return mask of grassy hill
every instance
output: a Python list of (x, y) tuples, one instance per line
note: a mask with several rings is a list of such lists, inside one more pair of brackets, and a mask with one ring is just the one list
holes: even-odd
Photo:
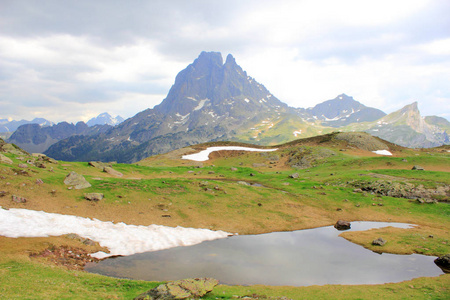
[[(120, 177), (111, 175), (85, 162), (62, 162), (18, 152), (16, 148), (0, 143), (1, 154), (10, 159), (13, 163), (0, 163), (0, 205), (3, 209), (20, 208), (73, 215), (129, 224), (144, 225), (154, 224), (202, 228), (247, 234), (296, 230), (331, 225), (340, 219), (351, 221), (385, 221), (418, 224), (414, 229), (383, 229), (342, 233), (343, 237), (373, 250), (371, 241), (380, 236), (389, 241), (380, 251), (395, 253), (418, 253), (437, 256), (450, 253), (450, 188), (450, 146), (417, 150), (401, 147), (363, 133), (332, 133), (273, 146), (279, 150), (272, 152), (221, 151), (212, 153), (206, 162), (197, 162), (181, 159), (182, 155), (194, 153), (212, 146), (231, 145), (250, 145), (227, 142), (202, 144), (151, 157), (134, 164), (111, 164), (113, 169), (124, 175)], [(82, 253), (99, 251), (100, 245), (89, 246), (65, 236), (42, 238), (8, 238), (0, 237), (0, 299), (129, 299), (159, 283), (110, 278), (88, 273), (72, 268), (78, 262), (53, 260), (48, 257), (33, 257), (29, 254), (64, 246)], [(207, 299), (228, 299), (236, 295), (240, 297), (253, 294), (296, 299), (366, 299), (377, 298), (396, 299), (401, 298), (444, 299), (450, 297), (450, 275), (446, 274), (435, 278), (420, 278), (396, 284), (351, 286), (334, 285), (305, 287), (235, 286), (219, 285)], [(84, 190), (69, 189), (63, 182), (66, 175), (72, 171), (82, 174), (92, 186)], [(98, 202), (85, 201), (84, 194), (91, 192), (103, 193), (106, 197)], [(12, 201), (12, 195), (27, 198), (26, 204)], [(374, 150), (389, 150), (393, 156), (376, 155)], [(420, 165), (425, 171), (411, 170), (414, 165)]]

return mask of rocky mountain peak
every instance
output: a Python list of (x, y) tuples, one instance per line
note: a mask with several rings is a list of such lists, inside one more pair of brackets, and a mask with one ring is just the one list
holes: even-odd
[[(274, 97), (265, 87), (249, 77), (245, 71), (237, 64), (234, 58), (230, 53), (227, 57), (224, 65), (220, 52), (202, 52), (198, 58), (191, 64), (177, 75), (174, 85), (171, 88), (166, 99), (159, 105), (155, 107), (155, 111), (167, 115), (186, 116), (201, 111), (211, 115), (225, 116), (242, 115), (244, 112), (240, 109), (242, 105), (247, 105), (247, 112), (253, 116), (258, 110), (278, 107), (286, 107), (286, 105)], [(188, 117), (182, 118), (186, 122)], [(251, 110), (249, 105), (253, 107)], [(235, 112), (231, 111), (235, 108)]]

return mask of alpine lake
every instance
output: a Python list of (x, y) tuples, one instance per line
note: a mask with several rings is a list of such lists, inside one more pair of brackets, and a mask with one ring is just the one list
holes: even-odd
[[(86, 266), (86, 271), (114, 277), (154, 281), (167, 281), (188, 278), (211, 277), (219, 280), (221, 284), (234, 285), (271, 285), (302, 286), (336, 284), (354, 285), (359, 284), (379, 284), (404, 281), (419, 277), (429, 277), (438, 276), (444, 273), (434, 262), (435, 257), (415, 254), (409, 255), (379, 254), (339, 237), (340, 231), (331, 226), (288, 232), (278, 232), (256, 235), (233, 236), (206, 242), (191, 246), (176, 247), (164, 250), (110, 258)], [(366, 222), (352, 222), (350, 231), (360, 231), (391, 226), (401, 228), (408, 228), (413, 225), (398, 223)]]

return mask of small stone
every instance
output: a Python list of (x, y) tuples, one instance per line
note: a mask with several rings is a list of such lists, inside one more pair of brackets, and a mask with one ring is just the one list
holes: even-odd
[(40, 185), (44, 183), (43, 180), (38, 178), (39, 179), (36, 179), (35, 183), (38, 185)]
[(20, 168), (28, 168), (28, 165), (24, 163), (19, 163), (18, 166)]
[(237, 171), (238, 169), (234, 167), (231, 167), (231, 171)]
[(294, 173), (290, 175), (289, 174), (289, 178), (293, 178), (294, 179), (299, 177), (299, 174), (298, 173)]
[(342, 211), (342, 208), (336, 208), (336, 211)]
[(85, 199), (89, 201), (99, 201), (103, 199), (104, 198), (104, 194), (100, 193), (86, 193), (84, 196)]
[(387, 241), (382, 238), (378, 238), (378, 239), (372, 241), (372, 245), (383, 246), (386, 242)]
[(27, 199), (26, 198), (14, 195), (12, 195), (12, 201), (16, 202), (17, 203), (26, 203), (27, 201)]

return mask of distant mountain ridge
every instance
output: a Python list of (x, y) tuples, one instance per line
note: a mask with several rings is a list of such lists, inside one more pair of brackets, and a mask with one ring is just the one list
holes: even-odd
[[(381, 138), (407, 146), (423, 145), (428, 147), (448, 141), (448, 134), (438, 125), (432, 125), (420, 116), (416, 106), (413, 113), (397, 112), (387, 115), (378, 109), (367, 107), (350, 97), (344, 94), (308, 109), (289, 107), (274, 96), (261, 84), (248, 75), (236, 62), (232, 55), (228, 55), (224, 63), (220, 52), (202, 52), (197, 59), (178, 74), (166, 98), (152, 109), (146, 109), (116, 126), (93, 135), (75, 135), (54, 144), (45, 152), (48, 156), (62, 160), (94, 160), (128, 162), (134, 162), (146, 157), (203, 142), (224, 140), (249, 142), (268, 145), (286, 142), (294, 139), (328, 133), (334, 131), (364, 131), (375, 133)], [(434, 123), (441, 124), (442, 120), (432, 118)], [(402, 132), (399, 136), (390, 132)]]
[(109, 125), (114, 126), (119, 124), (125, 120), (120, 116), (112, 117), (109, 113), (105, 112), (100, 114), (96, 117), (92, 118), (86, 123), (89, 127), (97, 125)]
[[(341, 94), (334, 99), (318, 104), (312, 108), (306, 109), (306, 113), (310, 114), (313, 119), (322, 121), (321, 124), (325, 126), (340, 127), (357, 122), (361, 122), (374, 121), (383, 117), (387, 114), (378, 109), (368, 107), (355, 100), (351, 97), (345, 94)], [(311, 121), (311, 118), (307, 119)]]
[(51, 126), (45, 126), (43, 127), (38, 124), (26, 124), (19, 127), (10, 137), (7, 141), (16, 145), (28, 152), (33, 153), (42, 153), (52, 145), (62, 140), (74, 135), (90, 135), (97, 134), (112, 127), (108, 125), (97, 125), (89, 128), (84, 122), (78, 122), (76, 125), (65, 122), (61, 122)]
[(0, 132), (14, 132), (19, 127), (22, 125), (29, 124), (38, 124), (41, 126), (52, 126), (54, 123), (43, 118), (36, 118), (30, 121), (25, 120), (15, 121), (17, 120), (0, 119)]

